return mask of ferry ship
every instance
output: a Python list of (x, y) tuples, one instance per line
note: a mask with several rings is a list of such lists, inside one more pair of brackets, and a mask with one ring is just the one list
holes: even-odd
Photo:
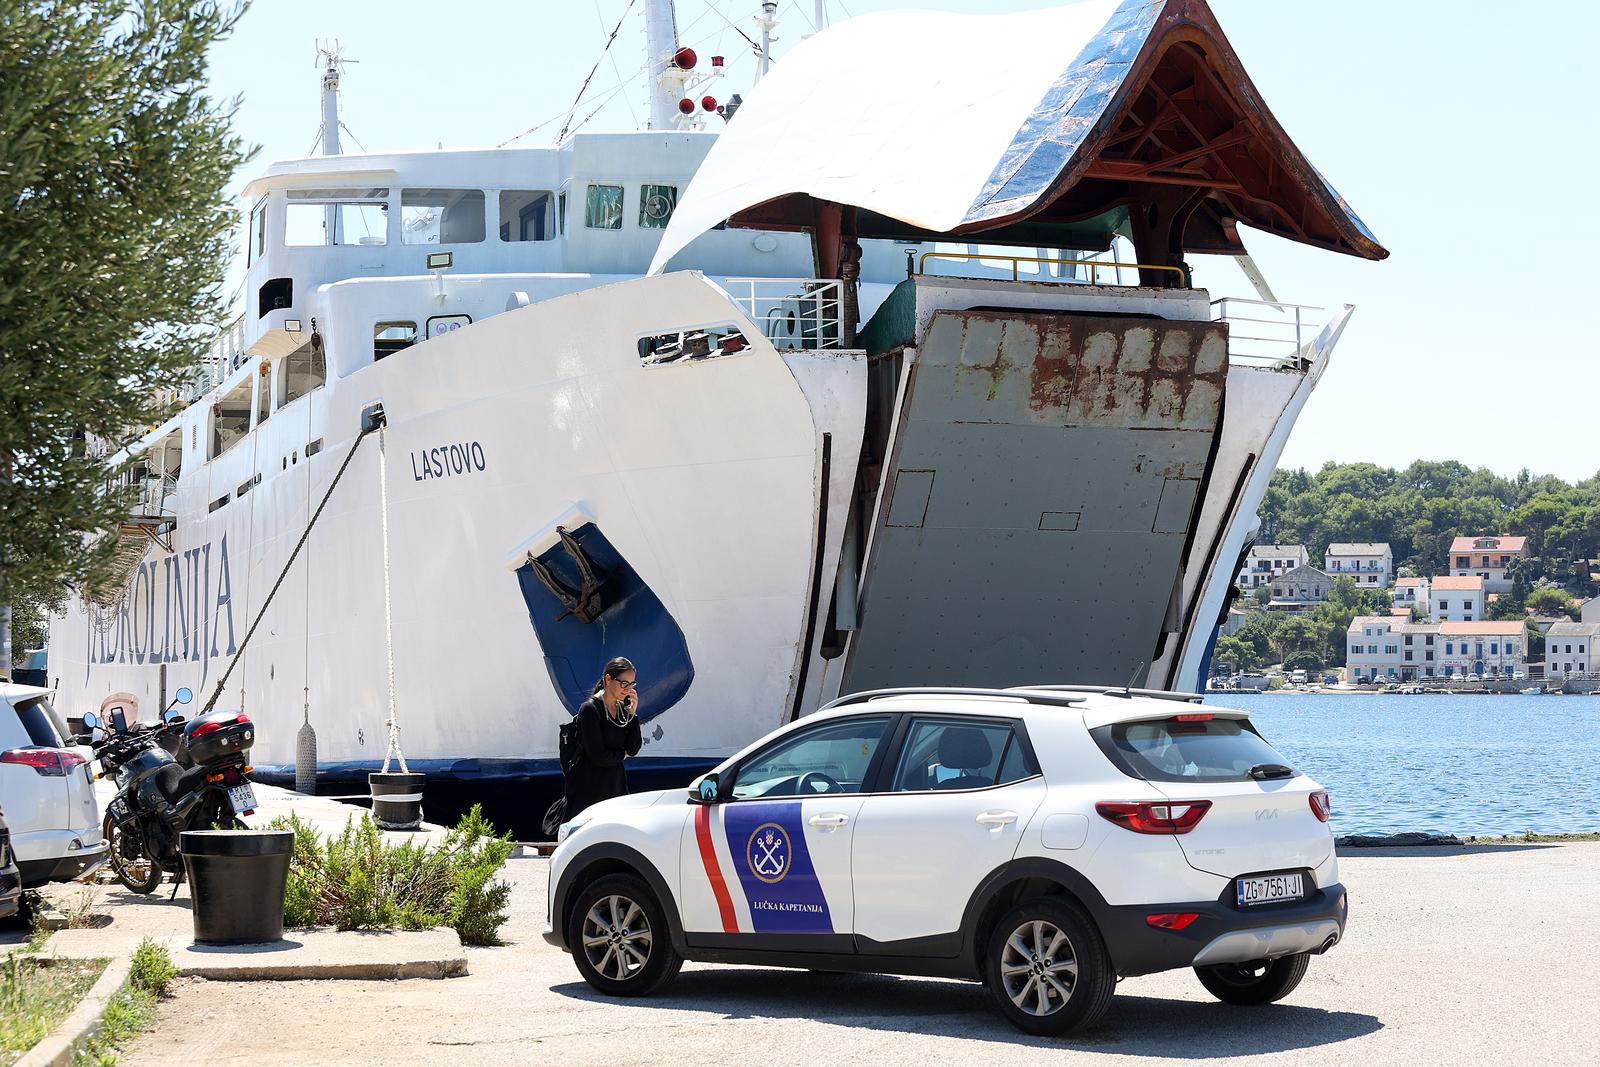
[(1269, 113), (1204, 0), (1094, 0), (1058, 10), (1009, 15), (881, 14), (843, 21), (799, 43), (755, 85), (735, 114), (703, 94), (697, 58), (677, 40), (671, 3), (651, 0), (647, 16), (653, 100), (646, 130), (571, 134), (552, 147), (341, 155), (335, 62), (324, 71), (322, 155), (274, 163), (243, 189), (247, 306), (198, 370), (180, 411), (133, 446), (139, 503), (121, 527), (121, 581), (82, 593), (51, 627), (49, 672), (61, 706), (76, 715), (117, 691), (163, 707), (180, 685), (258, 722), (257, 777), (291, 780), (303, 727), (312, 727), (321, 784), (336, 789), (382, 764), (394, 720), (408, 764), (443, 786), (554, 781), (557, 734), (612, 655), (637, 663), (645, 747), (630, 771), (639, 781), (677, 781), (841, 693), (903, 684), (995, 686), (1048, 682), (1197, 689), (1279, 452), (1352, 312), (1216, 295), (1196, 284), (1187, 255), (1245, 256), (1242, 227), (1374, 261), (1388, 254)]

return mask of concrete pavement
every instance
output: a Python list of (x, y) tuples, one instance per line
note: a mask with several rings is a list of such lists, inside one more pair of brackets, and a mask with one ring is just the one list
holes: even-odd
[(1211, 1000), (1188, 971), (1126, 980), (1102, 1024), (1066, 1040), (1035, 1039), (1013, 1030), (991, 1009), (985, 989), (965, 983), (689, 964), (662, 996), (632, 1001), (606, 1000), (581, 982), (569, 958), (541, 942), (547, 860), (518, 857), (507, 866), (514, 891), (505, 947), (467, 950), (470, 975), (445, 981), (233, 983), (186, 979), (162, 1009), (157, 1028), (138, 1039), (121, 1060), (132, 1067), (214, 1058), (222, 1041), (230, 1056), (256, 1065), (329, 1063), (527, 1064), (673, 1064), (733, 1061), (765, 1065), (868, 1062), (1157, 1064), (1238, 1059), (1266, 1064), (1591, 1063), (1600, 1062), (1600, 1022), (1591, 1005), (1600, 980), (1600, 927), (1591, 921), (1593, 886), (1600, 875), (1600, 843), (1354, 852), (1343, 862), (1353, 913), (1346, 941), (1313, 963), (1307, 979), (1285, 1003), (1263, 1009), (1234, 1009)]

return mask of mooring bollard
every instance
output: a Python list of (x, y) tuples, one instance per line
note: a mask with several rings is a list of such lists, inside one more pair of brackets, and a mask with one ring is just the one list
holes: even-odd
[(394, 772), (373, 772), (368, 775), (373, 817), (379, 828), (386, 830), (414, 830), (420, 827), (422, 820), (422, 803), (425, 775), (420, 773)]

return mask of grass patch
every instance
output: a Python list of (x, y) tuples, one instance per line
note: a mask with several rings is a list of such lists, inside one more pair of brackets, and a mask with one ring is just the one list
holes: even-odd
[(10, 1064), (47, 1036), (77, 1005), (105, 968), (107, 960), (39, 960), (23, 958), (18, 952), (11, 952), (0, 963), (0, 1063)]
[(128, 983), (107, 1003), (100, 1030), (75, 1053), (72, 1063), (76, 1066), (111, 1067), (125, 1044), (155, 1023), (157, 1002), (164, 997), (177, 972), (166, 949), (149, 938), (145, 938), (137, 947), (132, 958)]
[(436, 848), (385, 841), (369, 814), (349, 818), (341, 834), (326, 839), (294, 816), (273, 821), (272, 828), (293, 830), (296, 839), (286, 888), (285, 923), (292, 927), (331, 925), (341, 930), (454, 928), (464, 944), (498, 944), (498, 930), (506, 921), (510, 886), (496, 878), (513, 849), (509, 835), (497, 836), (476, 805)]

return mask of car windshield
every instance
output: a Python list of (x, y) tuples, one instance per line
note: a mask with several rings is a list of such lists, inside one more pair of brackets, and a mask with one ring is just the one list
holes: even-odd
[(1247, 720), (1223, 718), (1195, 719), (1172, 718), (1112, 724), (1092, 731), (1097, 743), (1118, 768), (1133, 777), (1162, 782), (1223, 782), (1288, 777), (1296, 773), (1286, 759), (1268, 744)]

